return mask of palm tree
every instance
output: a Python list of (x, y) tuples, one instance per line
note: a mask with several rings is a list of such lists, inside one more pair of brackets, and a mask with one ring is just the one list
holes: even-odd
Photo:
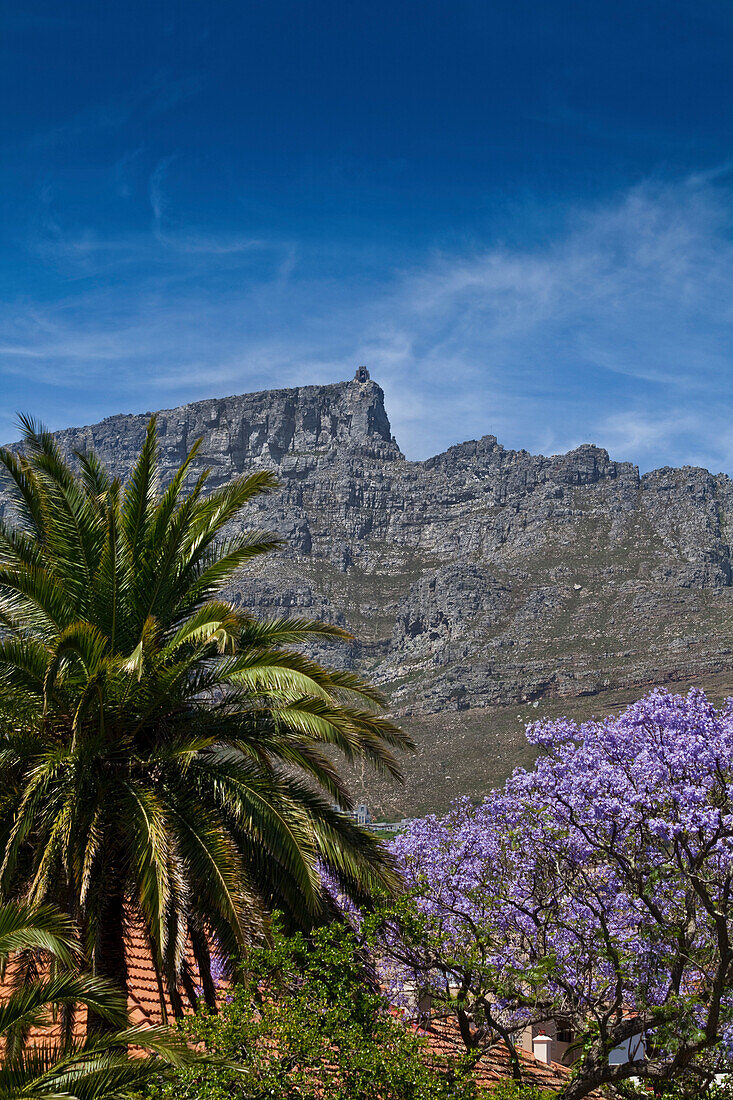
[(194, 478), (197, 443), (165, 488), (161, 484), (156, 427), (152, 417), (141, 453), (124, 490), (94, 454), (76, 454), (74, 468), (64, 459), (51, 433), (25, 418), (22, 454), (0, 451), (12, 497), (12, 519), (0, 520), (0, 804), (0, 896), (59, 904), (80, 930), (88, 970), (126, 989), (125, 934), (132, 921), (145, 930), (161, 987), (166, 986), (176, 1014), (182, 1012), (179, 983), (195, 998), (186, 945), (192, 949), (208, 1003), (213, 1003), (209, 943), (231, 962), (247, 941), (266, 930), (267, 913), (278, 907), (295, 926), (305, 927), (325, 917), (331, 903), (325, 880), (362, 904), (377, 890), (394, 890), (396, 874), (380, 842), (333, 808), (352, 804), (334, 756), (367, 760), (387, 775), (400, 777), (393, 750), (411, 747), (408, 738), (380, 714), (381, 695), (352, 672), (325, 668), (295, 648), (314, 639), (345, 637), (334, 626), (293, 618), (260, 622), (220, 598), (236, 570), (279, 544), (266, 532), (231, 533), (233, 522), (252, 498), (277, 488), (272, 474), (262, 470), (206, 494), (207, 471)]
[[(0, 905), (0, 971), (4, 978), (0, 1007), (0, 1099), (5, 1100), (63, 1097), (81, 1100), (105, 1100), (137, 1091), (163, 1068), (160, 1058), (181, 1066), (194, 1058), (184, 1045), (160, 1028), (129, 1028), (124, 996), (100, 978), (81, 975), (73, 969), (78, 947), (69, 918), (46, 906), (34, 910), (25, 905)], [(73, 1011), (79, 1004), (103, 1019), (114, 1029), (111, 1034), (84, 1039), (74, 1027)], [(130, 1058), (126, 1049), (129, 1044), (155, 1053)]]

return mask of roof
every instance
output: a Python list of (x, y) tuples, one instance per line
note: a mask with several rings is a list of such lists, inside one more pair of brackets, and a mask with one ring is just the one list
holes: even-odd
[[(161, 994), (150, 948), (142, 928), (133, 926), (128, 928), (126, 936), (126, 959), (128, 970), (128, 995), (127, 1004), (130, 1023), (138, 1027), (148, 1027), (164, 1023), (166, 1015), (169, 1021), (173, 1019), (173, 1012), (168, 994), (164, 991), (165, 1013), (161, 1007)], [(31, 1043), (50, 1041), (54, 1042), (61, 1038), (60, 1022), (58, 1018), (45, 1027), (32, 1029), (29, 1039)], [(0, 983), (0, 1000), (13, 989), (14, 961), (12, 957)], [(86, 1010), (81, 1007), (74, 1017), (74, 1032), (80, 1039), (86, 1033)], [(199, 986), (199, 976), (193, 954), (188, 952), (188, 961), (191, 967), (194, 986)], [(191, 1008), (187, 997), (182, 994), (185, 1011), (190, 1012)]]
[[(455, 1021), (441, 1019), (432, 1021), (430, 1026), (418, 1029), (418, 1033), (425, 1037), (432, 1051), (443, 1059), (460, 1059), (466, 1052)], [(504, 1043), (499, 1043), (488, 1048), (476, 1064), (474, 1071), (477, 1083), (481, 1088), (490, 1089), (513, 1076), (509, 1055)], [(518, 1050), (524, 1083), (550, 1089), (557, 1089), (567, 1082), (570, 1070), (558, 1063), (546, 1064), (524, 1050)]]
[[(146, 937), (141, 928), (131, 927), (126, 936), (126, 955), (128, 970), (128, 1011), (132, 1025), (144, 1027), (163, 1023), (165, 1017), (161, 1007), (160, 990), (152, 957)], [(458, 1061), (466, 1055), (456, 1022), (452, 1020), (436, 1019), (426, 1026), (413, 1029), (426, 1040), (429, 1050), (442, 1062), (453, 1060)], [(524, 1050), (518, 1050), (523, 1082), (546, 1090), (557, 1090), (566, 1083), (570, 1072), (567, 1067), (555, 1062), (546, 1064)], [(474, 1072), (478, 1086), (491, 1092), (500, 1083), (511, 1079), (512, 1073), (509, 1055), (502, 1042), (487, 1049), (475, 1065)], [(38, 1029), (31, 1037), (31, 1041), (54, 1039), (59, 1036), (59, 1024), (55, 1023), (48, 1028)], [(81, 1037), (85, 1031), (86, 1015), (82, 1010), (75, 1021), (75, 1029)], [(13, 963), (0, 984), (0, 998), (10, 983)], [(194, 985), (198, 985), (198, 975), (192, 955), (188, 957), (194, 971)], [(173, 1015), (168, 996), (165, 994), (166, 1013), (171, 1020)], [(186, 1010), (190, 1011), (187, 998), (183, 997)], [(590, 1093), (591, 1098), (599, 1097), (599, 1093)]]
[[(545, 1063), (520, 1048), (518, 1052), (522, 1076), (522, 1083), (548, 1090), (557, 1090), (566, 1085), (571, 1072), (567, 1067), (557, 1062)], [(509, 1055), (504, 1043), (500, 1042), (488, 1048), (475, 1065), (474, 1072), (478, 1087), (490, 1091), (513, 1077)], [(466, 1053), (456, 1022), (451, 1020), (440, 1019), (431, 1021), (430, 1026), (416, 1029), (420, 1035), (425, 1037), (430, 1047), (441, 1059), (461, 1059)], [(596, 1091), (589, 1094), (590, 1100), (600, 1100), (601, 1094)]]
[[(160, 1024), (164, 1022), (164, 1014), (161, 1008), (161, 994), (149, 945), (142, 929), (134, 927), (128, 931), (126, 938), (126, 958), (128, 970), (128, 1009), (131, 1023), (137, 1026)], [(173, 1013), (168, 992), (164, 990), (165, 1015), (172, 1019)]]

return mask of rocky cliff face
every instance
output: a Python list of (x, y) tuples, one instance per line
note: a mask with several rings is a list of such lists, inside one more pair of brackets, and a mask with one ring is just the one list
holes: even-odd
[[(713, 676), (729, 669), (731, 658), (731, 536), (733, 481), (699, 468), (661, 469), (641, 477), (633, 465), (612, 461), (605, 450), (586, 445), (564, 456), (543, 457), (504, 449), (492, 435), (456, 446), (425, 462), (407, 462), (393, 438), (379, 385), (356, 381), (334, 385), (273, 391), (196, 403), (158, 414), (164, 470), (171, 473), (198, 437), (204, 438), (195, 469), (211, 467), (213, 485), (249, 469), (274, 468), (282, 483), (281, 493), (256, 504), (247, 524), (275, 528), (288, 544), (278, 559), (240, 577), (230, 596), (266, 615), (293, 608), (349, 625), (359, 641), (330, 657), (354, 666), (384, 685), (396, 715), (427, 730), (439, 752), (448, 712), (483, 712), (561, 697), (570, 699), (667, 681)], [(57, 433), (65, 450), (94, 448), (120, 477), (125, 477), (142, 443), (147, 417), (120, 415), (93, 426)], [(484, 755), (492, 754), (491, 718), (486, 719)]]

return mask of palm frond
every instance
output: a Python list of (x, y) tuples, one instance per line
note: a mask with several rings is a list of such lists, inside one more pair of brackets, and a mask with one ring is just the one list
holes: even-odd
[(100, 503), (103, 502), (113, 482), (112, 478), (95, 452), (75, 450), (74, 454), (80, 466), (82, 483), (88, 496)]
[(44, 905), (36, 907), (21, 903), (0, 905), (0, 962), (4, 962), (12, 953), (29, 949), (43, 950), (51, 954), (64, 964), (70, 964), (77, 945), (76, 935), (70, 918), (52, 907)]
[(144, 545), (149, 522), (154, 510), (159, 481), (157, 464), (158, 452), (156, 417), (151, 417), (140, 456), (130, 475), (121, 510), (121, 530), (126, 542), (133, 569), (139, 560), (141, 550)]
[(38, 980), (27, 986), (16, 989), (0, 1005), (0, 1035), (6, 1035), (14, 1029), (28, 1025), (36, 1027), (47, 1026), (51, 1023), (50, 1006), (57, 1008), (62, 1005), (74, 1006), (81, 1003), (118, 1029), (127, 1026), (127, 1009), (125, 996), (108, 982), (94, 977), (66, 971), (44, 980)]
[(42, 546), (45, 540), (45, 529), (42, 498), (37, 478), (30, 464), (25, 456), (16, 455), (7, 448), (0, 448), (0, 460), (11, 480), (14, 491), (14, 507), (29, 534), (33, 534)]

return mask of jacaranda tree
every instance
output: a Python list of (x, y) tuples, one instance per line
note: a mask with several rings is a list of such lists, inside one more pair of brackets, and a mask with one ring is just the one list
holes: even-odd
[(638, 1077), (663, 1091), (670, 1082), (698, 1081), (699, 1093), (715, 1072), (729, 1067), (728, 1050), (733, 1044), (733, 715), (730, 703), (717, 712), (700, 690), (683, 697), (656, 690), (617, 717), (578, 726), (567, 720), (535, 723), (527, 734), (542, 753), (533, 771), (516, 771), (504, 788), (477, 807), (461, 801), (447, 818), (415, 822), (393, 847), (411, 887), (412, 909), (404, 899), (382, 928), (385, 966), (393, 987), (432, 994), (437, 1010), (456, 1015), (468, 1049), (502, 1041), (514, 1045), (522, 1028), (535, 1021), (553, 1019), (575, 1034), (577, 1061), (574, 1074), (561, 1093), (563, 1100), (579, 1100), (601, 1085)]
[(125, 934), (131, 922), (144, 929), (160, 979), (180, 1012), (179, 981), (196, 1000), (185, 945), (193, 950), (207, 1000), (214, 1001), (208, 952), (212, 939), (225, 960), (235, 958), (244, 943), (262, 933), (269, 911), (276, 906), (296, 928), (321, 920), (331, 905), (320, 874), (324, 868), (346, 894), (365, 903), (375, 888), (392, 890), (396, 876), (381, 843), (332, 808), (352, 803), (334, 760), (362, 758), (394, 777), (400, 775), (392, 750), (409, 747), (408, 739), (380, 714), (381, 696), (354, 674), (322, 667), (296, 648), (311, 640), (344, 636), (333, 626), (292, 618), (258, 622), (220, 597), (238, 569), (278, 545), (267, 532), (242, 533), (233, 523), (253, 498), (277, 488), (272, 474), (262, 470), (207, 493), (207, 473), (192, 475), (197, 444), (166, 486), (161, 484), (155, 418), (124, 489), (91, 453), (65, 460), (51, 434), (25, 419), (22, 453), (0, 452), (13, 507), (0, 525), (0, 886), (1, 895), (60, 905), (80, 930), (89, 971), (126, 987)]

